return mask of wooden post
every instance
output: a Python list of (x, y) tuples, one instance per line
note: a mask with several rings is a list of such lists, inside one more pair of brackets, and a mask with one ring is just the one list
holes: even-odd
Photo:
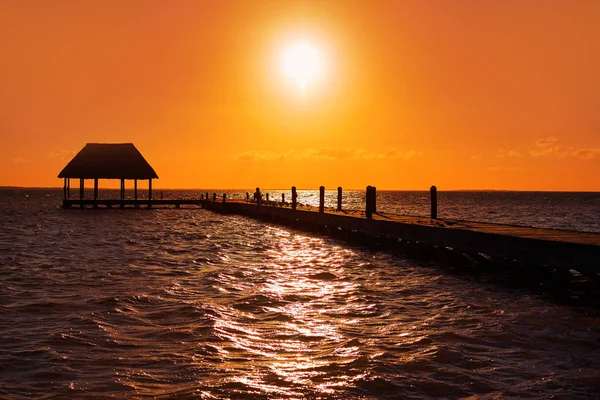
[(121, 182), (121, 191), (120, 198), (121, 202), (120, 204), (120, 208), (124, 208), (125, 207), (124, 203), (125, 195), (125, 181), (122, 177)]
[(285, 193), (282, 193), (282, 205), (285, 204)]
[(64, 182), (63, 191), (64, 198), (66, 201), (67, 197), (67, 178), (64, 178)]
[(297, 190), (295, 186), (294, 185), (291, 189), (292, 193), (292, 209), (295, 210), (296, 210), (297, 206)]
[(325, 188), (324, 186), (320, 186), (319, 191), (319, 211), (320, 213), (324, 213), (324, 206), (325, 192)]
[(430, 190), (431, 204), (431, 219), (437, 219), (437, 190), (436, 186), (431, 186)]
[(216, 200), (216, 194), (217, 193), (213, 192), (213, 199), (214, 203)]
[(249, 200), (249, 192), (246, 192), (246, 202), (249, 202), (250, 198)]
[(70, 198), (70, 178), (67, 178), (67, 198)]
[(375, 213), (377, 212), (377, 202), (376, 191), (376, 187), (373, 186), (372, 189), (372, 198), (371, 202), (372, 206), (372, 212)]
[(98, 203), (97, 205), (98, 197), (98, 178), (95, 178), (94, 181), (94, 192), (93, 197), (94, 201), (93, 208), (98, 208)]
[(268, 203), (269, 199), (269, 193), (266, 193), (266, 200)]
[(205, 197), (205, 198), (208, 202), (209, 198), (209, 194), (210, 193), (206, 192)]
[(84, 179), (82, 178), (80, 178), (80, 199), (83, 199), (84, 197)]
[(138, 200), (137, 185), (137, 179), (134, 179), (134, 192), (135, 208), (139, 208), (139, 205), (137, 201)]
[(372, 199), (372, 187), (367, 185), (366, 190), (366, 201), (365, 210), (366, 218), (368, 219), (372, 219), (372, 203), (371, 205)]
[(342, 187), (338, 187), (337, 207), (337, 211), (342, 211)]
[(153, 196), (152, 193), (152, 180), (150, 177), (149, 181), (148, 198), (149, 202), (148, 203), (148, 207), (149, 209), (153, 207), (152, 206), (151, 201)]
[(226, 193), (223, 193), (222, 198), (222, 202), (225, 203), (226, 203)]

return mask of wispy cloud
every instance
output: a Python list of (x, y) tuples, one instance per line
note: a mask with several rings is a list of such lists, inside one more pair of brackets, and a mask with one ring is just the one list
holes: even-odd
[(27, 159), (20, 156), (15, 157), (11, 158), (11, 161), (16, 164), (28, 164), (32, 162), (30, 159)]
[(518, 171), (522, 169), (521, 167), (511, 166), (491, 166), (487, 168), (489, 169), (487, 170), (494, 172), (513, 172)]
[(557, 145), (558, 139), (554, 137), (549, 137), (545, 138), (541, 138), (535, 141), (536, 148), (528, 152), (535, 157), (553, 157), (562, 158), (575, 157), (584, 160), (588, 160), (600, 155), (600, 148), (580, 148), (558, 144)]
[(367, 160), (380, 159), (403, 160), (410, 160), (423, 155), (421, 151), (411, 150), (389, 149), (382, 152), (373, 152), (358, 148), (325, 147), (323, 148), (301, 149), (292, 149), (281, 153), (277, 153), (268, 151), (248, 151), (238, 154), (235, 158), (239, 160), (254, 161), (272, 161), (285, 159), (290, 160)]
[(505, 158), (503, 157), (511, 158), (522, 157), (522, 154), (515, 150), (513, 150), (499, 149), (496, 153), (496, 157), (499, 158)]
[(71, 160), (76, 154), (77, 152), (74, 150), (66, 150), (62, 149), (64, 150), (53, 151), (48, 154), (48, 158), (57, 159), (63, 162), (67, 162)]

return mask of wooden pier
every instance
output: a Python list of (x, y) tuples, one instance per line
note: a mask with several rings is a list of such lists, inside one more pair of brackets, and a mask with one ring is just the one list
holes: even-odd
[(107, 209), (116, 208), (181, 208), (182, 205), (195, 206), (202, 207), (206, 200), (194, 199), (111, 199), (107, 199), (65, 198), (62, 207), (66, 209), (75, 208), (109, 208)]
[(402, 216), (380, 213), (374, 213), (372, 219), (366, 218), (366, 213), (360, 212), (328, 210), (321, 212), (315, 207), (294, 209), (286, 207), (270, 206), (237, 201), (203, 201), (203, 207), (216, 212), (239, 214), (280, 223), (331, 231), (349, 235), (358, 234), (367, 235), (384, 240), (399, 240), (423, 245), (447, 248), (473, 253), (480, 253), (490, 257), (498, 257), (514, 260), (527, 260), (556, 268), (592, 271), (597, 275), (600, 270), (600, 234), (536, 228), (521, 226), (476, 222), (454, 221), (422, 217)]

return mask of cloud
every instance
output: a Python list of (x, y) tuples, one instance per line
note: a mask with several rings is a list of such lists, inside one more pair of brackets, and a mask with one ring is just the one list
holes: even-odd
[(536, 140), (535, 142), (536, 146), (541, 147), (545, 147), (553, 145), (554, 143), (558, 141), (559, 140), (555, 137), (551, 136), (550, 137), (542, 138)]
[(64, 150), (53, 151), (48, 154), (48, 158), (57, 159), (63, 162), (67, 162), (71, 160), (77, 153), (75, 150), (66, 150), (62, 149)]
[(588, 160), (600, 155), (600, 148), (579, 148), (557, 144), (558, 139), (554, 137), (536, 139), (536, 148), (528, 152), (535, 157), (555, 157), (563, 159), (565, 158), (574, 157), (584, 160)]
[(498, 158), (502, 158), (507, 157), (509, 158), (522, 157), (521, 153), (518, 152), (514, 150), (499, 149), (496, 154), (497, 159)]
[(409, 160), (423, 155), (423, 153), (415, 150), (409, 150), (389, 149), (383, 152), (370, 152), (364, 149), (333, 147), (325, 147), (323, 148), (301, 149), (294, 149), (288, 150), (282, 153), (276, 153), (268, 151), (248, 151), (238, 154), (235, 158), (239, 160), (250, 161), (272, 161), (285, 159), (290, 160), (326, 160), (330, 161), (339, 160), (371, 160), (376, 159), (405, 160)]
[(27, 159), (20, 156), (15, 157), (11, 158), (11, 161), (16, 164), (28, 164), (32, 162), (30, 159)]
[(236, 159), (246, 161), (270, 161), (282, 159), (284, 155), (266, 151), (246, 151), (236, 156)]
[(488, 166), (488, 170), (494, 172), (513, 172), (518, 171), (522, 169), (521, 167), (509, 166), (490, 166), (489, 168)]

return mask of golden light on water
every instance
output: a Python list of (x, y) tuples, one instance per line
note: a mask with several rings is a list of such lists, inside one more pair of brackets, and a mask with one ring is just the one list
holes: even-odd
[[(237, 368), (236, 359), (250, 358), (254, 367), (241, 376), (232, 377), (232, 381), (243, 384), (270, 395), (302, 396), (292, 388), (310, 385), (323, 394), (335, 392), (335, 387), (346, 387), (359, 378), (355, 375), (327, 376), (328, 369), (352, 363), (361, 357), (361, 346), (344, 333), (345, 328), (355, 325), (357, 321), (352, 315), (356, 306), (341, 300), (356, 295), (360, 288), (358, 283), (345, 279), (338, 279), (343, 273), (343, 259), (351, 254), (352, 250), (343, 250), (339, 260), (324, 260), (315, 243), (323, 239), (297, 236), (278, 229), (273, 229), (280, 247), (275, 251), (269, 251), (267, 260), (252, 273), (266, 276), (264, 282), (252, 292), (252, 301), (263, 301), (262, 311), (271, 317), (263, 321), (255, 321), (254, 313), (241, 311), (234, 308), (220, 310), (221, 317), (215, 320), (215, 330), (228, 344), (226, 349), (215, 343), (228, 368)], [(252, 319), (254, 328), (249, 328), (243, 321)], [(282, 381), (287, 382), (286, 387), (276, 384)]]

